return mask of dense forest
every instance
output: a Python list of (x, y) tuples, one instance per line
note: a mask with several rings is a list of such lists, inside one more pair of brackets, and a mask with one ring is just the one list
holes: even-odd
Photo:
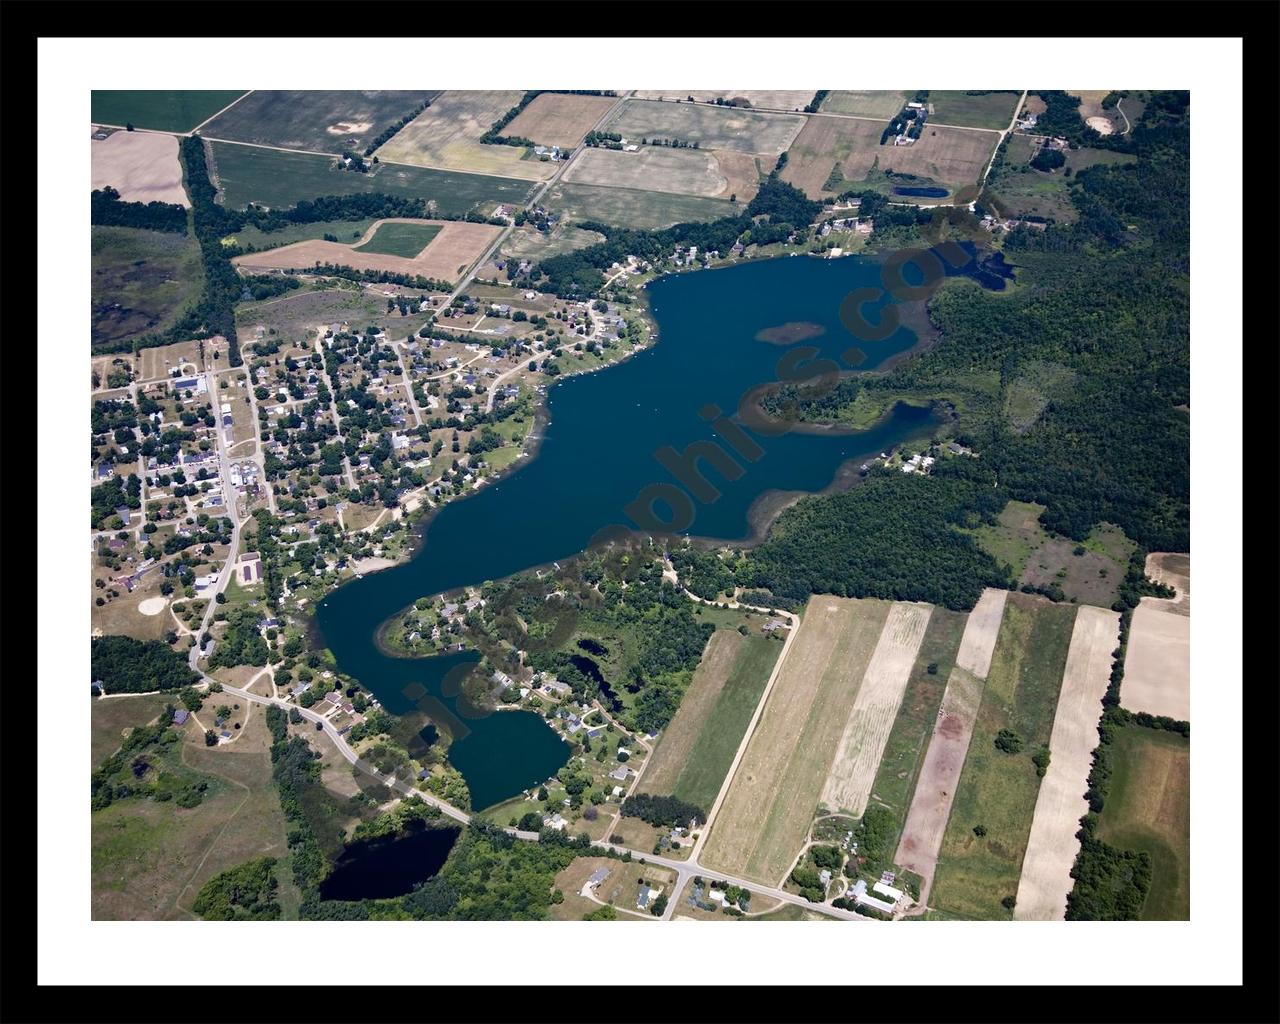
[(187, 229), (187, 211), (183, 206), (155, 201), (147, 203), (122, 201), (117, 190), (108, 186), (101, 190), (94, 190), (91, 194), (91, 223), (95, 225), (131, 227), (172, 233), (185, 234)]
[(179, 689), (199, 681), (200, 675), (190, 668), (185, 657), (172, 649), (163, 641), (140, 641), (124, 635), (109, 635), (92, 638), (91, 643), (91, 669), (94, 680), (101, 680), (107, 693), (138, 693)]
[(261, 857), (246, 862), (216, 875), (202, 886), (193, 904), (194, 911), (204, 920), (278, 920), (282, 913), (277, 897), (278, 882), (275, 873), (275, 858)]

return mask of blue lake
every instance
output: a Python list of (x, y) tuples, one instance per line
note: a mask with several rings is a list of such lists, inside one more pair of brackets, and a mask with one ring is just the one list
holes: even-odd
[[(872, 369), (916, 343), (915, 333), (902, 326), (883, 342), (858, 341), (841, 325), (840, 303), (852, 289), (879, 286), (879, 263), (855, 256), (831, 261), (797, 256), (661, 278), (650, 285), (652, 311), (659, 327), (659, 343), (606, 370), (559, 380), (547, 391), (548, 420), (538, 453), (505, 478), (445, 507), (424, 525), (421, 545), (411, 562), (345, 584), (318, 605), (315, 622), (341, 668), (369, 688), (392, 714), (414, 708), (410, 695), (426, 693), (455, 715), (449, 759), (467, 779), (475, 809), (493, 805), (545, 780), (566, 762), (570, 748), (532, 712), (503, 712), (467, 718), (451, 680), (479, 656), (468, 651), (421, 659), (391, 657), (378, 649), (374, 636), (383, 622), (418, 598), (502, 577), (581, 552), (603, 527), (641, 525), (626, 510), (646, 485), (682, 485), (654, 455), (666, 445), (681, 453), (693, 442), (717, 440), (701, 410), (712, 404), (732, 414), (745, 392), (779, 379), (779, 360), (805, 345), (819, 350), (819, 358), (838, 360), (854, 344), (867, 355), (859, 369)], [(719, 496), (711, 501), (692, 500), (694, 519), (671, 532), (736, 541), (752, 534), (749, 510), (767, 491), (818, 492), (830, 486), (842, 464), (870, 456), (913, 436), (928, 435), (937, 419), (927, 408), (898, 405), (882, 423), (860, 434), (792, 432), (772, 437), (751, 433), (763, 454), (754, 461), (735, 459), (744, 471), (737, 480), (727, 480), (704, 461), (698, 465)], [(808, 337), (789, 345), (756, 340), (759, 331), (800, 323)], [(1003, 287), (1003, 274), (987, 272), (984, 287)], [(651, 507), (660, 518), (668, 518), (672, 508), (660, 501)], [(872, 320), (883, 299), (866, 307)]]

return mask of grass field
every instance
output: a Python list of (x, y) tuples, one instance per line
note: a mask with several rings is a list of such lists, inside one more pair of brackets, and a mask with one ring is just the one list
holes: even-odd
[(263, 250), (312, 239), (321, 239), (326, 235), (331, 235), (343, 242), (350, 244), (363, 237), (370, 227), (376, 222), (376, 218), (363, 218), (358, 220), (345, 220), (323, 221), (305, 224), (289, 224), (279, 231), (265, 232), (252, 225), (248, 225), (232, 236), (227, 237), (246, 249)]
[(181, 133), (190, 131), (244, 94), (244, 90), (166, 90), (93, 90), (91, 102), (91, 121), (97, 124), (127, 125), (131, 123), (138, 128)]
[[(1077, 608), (1019, 594), (1009, 594), (975, 726), (945, 832), (929, 905), (968, 919), (1009, 919), (1012, 913), (1001, 906), (1001, 900), (1016, 893), (1040, 783), (1030, 756), (1048, 744)], [(1017, 754), (1004, 753), (993, 745), (1000, 729), (1011, 729), (1023, 739), (1023, 749)], [(986, 830), (986, 836), (977, 838), (972, 829), (981, 824)]]
[(570, 223), (593, 221), (617, 227), (644, 229), (659, 229), (683, 222), (707, 222), (741, 213), (745, 206), (722, 200), (649, 191), (558, 182), (549, 191), (544, 202), (547, 208), (560, 214)]
[(932, 90), (927, 101), (933, 106), (932, 120), (942, 124), (998, 130), (1004, 130), (1009, 126), (1021, 95), (1021, 90), (972, 95), (959, 90)]
[(434, 224), (418, 224), (402, 222), (383, 222), (368, 241), (355, 247), (353, 251), (368, 253), (392, 255), (411, 259), (419, 254), (440, 232), (442, 226)]
[(516, 228), (507, 236), (500, 249), (502, 256), (519, 259), (538, 260), (575, 251), (605, 240), (602, 234), (558, 224), (545, 234), (528, 225)]
[(743, 637), (734, 630), (719, 630), (713, 635), (675, 718), (668, 726), (642, 778), (639, 790), (661, 795), (672, 794), (707, 811), (712, 806), (781, 649), (780, 643), (759, 637)]
[(198, 299), (203, 276), (199, 247), (189, 237), (172, 233), (121, 227), (93, 226), (91, 230), (91, 340), (94, 346), (125, 340), (166, 328), (177, 319), (187, 304)]
[(1114, 603), (1133, 544), (1118, 527), (1107, 523), (1096, 526), (1084, 543), (1048, 534), (1039, 523), (1044, 507), (1034, 503), (1009, 501), (995, 524), (985, 524), (969, 531), (979, 546), (999, 562), (1009, 567), (1013, 576), (1021, 583), (1043, 586), (1058, 584), (1068, 599), (1074, 598), (1078, 603), (1107, 607)]
[(540, 144), (572, 149), (580, 145), (584, 137), (617, 101), (615, 97), (550, 93), (541, 93), (514, 119), (503, 130), (503, 135), (530, 139)]
[(820, 107), (823, 112), (838, 113), (874, 118), (883, 118), (886, 126), (893, 117), (900, 112), (915, 93), (914, 91), (896, 91), (846, 90), (844, 91), (832, 91)]
[(519, 90), (449, 90), (437, 97), (433, 104), (380, 148), (376, 154), (382, 162), (503, 175), (532, 180), (546, 179), (559, 165), (534, 159), (531, 148), (483, 144), (478, 141), (499, 117), (518, 104), (522, 94)]
[(355, 322), (375, 317), (385, 309), (385, 304), (379, 304), (362, 290), (351, 288), (333, 288), (320, 291), (297, 291), (259, 302), (240, 304), (236, 310), (237, 330), (251, 329), (260, 324), (277, 330), (282, 347), (292, 344), (301, 347), (311, 347), (307, 332), (313, 332), (318, 325), (348, 320)]
[(276, 209), (291, 206), (302, 200), (320, 196), (379, 192), (434, 201), (439, 213), (462, 214), (485, 202), (523, 203), (530, 188), (529, 182), (493, 176), (380, 164), (374, 173), (363, 174), (337, 169), (336, 161), (325, 156), (285, 152), (229, 143), (211, 143), (217, 182), (228, 208), (239, 209), (253, 201)]
[(361, 152), (386, 128), (411, 112), (432, 95), (431, 91), (359, 90), (257, 90), (204, 126), (202, 135), (212, 138), (336, 154), (346, 150)]
[(179, 808), (172, 801), (122, 800), (91, 815), (92, 915), (95, 920), (144, 919), (191, 919), (191, 904), (203, 883), (217, 873), (257, 856), (273, 856), (285, 862), (279, 866), (282, 904), (296, 906), (298, 897), (290, 882), (284, 820), (271, 772), (268, 735), (260, 708), (249, 715), (235, 743), (207, 749), (199, 730), (189, 722), (179, 755), (185, 768), (205, 775), (211, 783), (204, 800), (196, 808)]
[(1152, 861), (1152, 884), (1140, 916), (1142, 920), (1188, 920), (1190, 905), (1189, 869), (1190, 865), (1189, 828), (1190, 741), (1178, 734), (1131, 725), (1117, 729), (1111, 747), (1112, 776), (1106, 804), (1098, 819), (1098, 838), (1122, 849), (1148, 852)]
[(678, 140), (690, 143), (698, 142), (700, 149), (722, 149), (754, 154), (776, 156), (787, 150), (804, 125), (805, 117), (796, 115), (759, 113), (740, 108), (639, 100), (627, 100), (606, 124), (604, 130), (618, 132), (630, 141), (657, 138)]
[(175, 696), (170, 694), (138, 694), (93, 700), (91, 710), (91, 764), (96, 768), (107, 757), (119, 749), (130, 729), (150, 722), (170, 703), (180, 706)]
[(702, 859), (710, 868), (775, 885), (789, 869), (808, 832), (850, 711), (890, 609), (888, 601), (852, 600), (819, 595), (811, 598), (797, 635), (711, 831)]

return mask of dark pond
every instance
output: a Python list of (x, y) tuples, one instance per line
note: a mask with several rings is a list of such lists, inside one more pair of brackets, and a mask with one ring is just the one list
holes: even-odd
[(409, 893), (417, 884), (434, 876), (444, 864), (460, 833), (456, 828), (429, 828), (418, 832), (350, 845), (320, 887), (321, 898), (329, 900), (350, 900), (391, 898)]
[(946, 188), (923, 186), (898, 186), (893, 189), (894, 195), (928, 198), (944, 198), (950, 193)]
[(607, 647), (603, 644), (591, 638), (582, 638), (577, 641), (578, 647), (592, 654), (599, 656), (606, 656), (609, 652)]

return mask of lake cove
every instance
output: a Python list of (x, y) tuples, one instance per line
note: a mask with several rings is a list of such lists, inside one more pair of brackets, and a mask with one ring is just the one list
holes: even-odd
[[(705, 416), (711, 404), (731, 415), (746, 392), (779, 380), (779, 362), (804, 346), (837, 363), (854, 342), (867, 354), (861, 369), (873, 369), (916, 343), (916, 335), (902, 326), (884, 341), (856, 340), (839, 320), (840, 303), (853, 288), (880, 288), (879, 263), (855, 256), (832, 260), (796, 256), (660, 278), (650, 285), (651, 310), (659, 329), (659, 343), (604, 371), (561, 379), (547, 390), (548, 421), (539, 452), (518, 471), (444, 507), (424, 525), (420, 547), (411, 562), (346, 583), (317, 605), (316, 623), (341, 670), (360, 680), (395, 715), (414, 707), (406, 691), (438, 699), (462, 722), (448, 755), (469, 786), (476, 811), (545, 781), (566, 763), (571, 748), (533, 712), (507, 711), (466, 718), (456, 700), (456, 676), (479, 655), (462, 651), (431, 658), (398, 658), (379, 651), (374, 637), (383, 622), (421, 597), (493, 580), (581, 552), (605, 526), (637, 526), (626, 510), (645, 487), (658, 484), (688, 488), (655, 455), (669, 445), (668, 462), (695, 442), (719, 442)], [(899, 404), (881, 423), (862, 433), (749, 434), (763, 453), (755, 462), (735, 457), (742, 474), (729, 481), (703, 458), (696, 464), (711, 489), (695, 496), (693, 522), (679, 533), (739, 542), (750, 535), (748, 511), (761, 496), (774, 491), (817, 492), (830, 486), (843, 462), (864, 459), (912, 437), (929, 436), (938, 419), (929, 409)], [(789, 324), (806, 325), (807, 341), (790, 348), (756, 339), (761, 330)], [(872, 321), (888, 297), (864, 307)], [(670, 518), (670, 508), (659, 502), (651, 508), (659, 518)]]

